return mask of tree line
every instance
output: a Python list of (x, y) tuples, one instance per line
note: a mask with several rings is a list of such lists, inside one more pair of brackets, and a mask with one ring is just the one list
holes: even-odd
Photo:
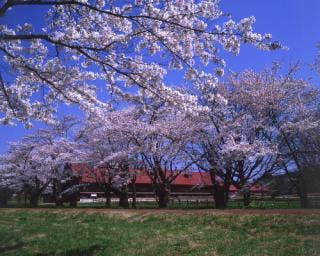
[(69, 117), (64, 118), (47, 129), (43, 129), (25, 137), (19, 142), (11, 143), (8, 152), (1, 157), (1, 180), (13, 189), (28, 194), (31, 205), (45, 190), (56, 189), (57, 185), (76, 174), (65, 173), (67, 163), (78, 163), (89, 164), (92, 168), (92, 174), (96, 176), (95, 170), (99, 169), (99, 175), (96, 179), (104, 192), (110, 207), (111, 191), (117, 191), (126, 198), (127, 187), (135, 176), (134, 170), (145, 170), (151, 181), (159, 207), (166, 207), (169, 201), (171, 185), (179, 174), (197, 170), (209, 173), (213, 184), (212, 192), (216, 208), (225, 208), (229, 198), (229, 188), (231, 184), (243, 191), (254, 181), (258, 181), (267, 175), (277, 173), (298, 174), (293, 183), (301, 199), (301, 205), (306, 208), (309, 204), (308, 199), (307, 169), (319, 169), (319, 89), (302, 80), (294, 78), (294, 73), (291, 69), (286, 75), (279, 75), (277, 65), (258, 73), (249, 70), (239, 74), (231, 74), (225, 82), (217, 84), (212, 90), (198, 90), (199, 105), (190, 112), (175, 106), (171, 106), (165, 101), (157, 97), (145, 97), (145, 104), (138, 104), (117, 110), (94, 109), (82, 122)]
[[(17, 7), (34, 8), (42, 12), (34, 23), (6, 24), (0, 26), (0, 124), (5, 125), (21, 123), (29, 128), (36, 119), (46, 123), (48, 128), (39, 130), (10, 145), (8, 151), (1, 156), (1, 186), (26, 195), (32, 205), (36, 205), (40, 197), (45, 191), (52, 190), (59, 205), (63, 194), (80, 188), (73, 184), (73, 175), (66, 166), (71, 163), (86, 163), (105, 172), (106, 179), (99, 181), (107, 199), (114, 189), (126, 202), (126, 187), (129, 181), (134, 179), (131, 169), (144, 169), (152, 181), (154, 192), (160, 207), (166, 207), (170, 196), (171, 184), (179, 174), (193, 170), (208, 172), (213, 183), (213, 193), (216, 208), (224, 208), (227, 204), (230, 184), (244, 191), (250, 182), (256, 181), (271, 173), (284, 172), (290, 177), (300, 196), (302, 206), (308, 207), (308, 184), (305, 169), (317, 170), (319, 159), (319, 90), (309, 82), (296, 77), (296, 66), (291, 67), (287, 72), (282, 72), (278, 64), (257, 73), (251, 70), (223, 75), (227, 64), (221, 56), (222, 49), (235, 55), (239, 54), (241, 44), (249, 44), (259, 49), (269, 51), (285, 48), (269, 34), (261, 34), (254, 31), (255, 17), (247, 17), (235, 22), (230, 14), (221, 12), (218, 0), (184, 1), (135, 0), (127, 4), (101, 0), (96, 1), (86, 0), (55, 1), (39, 0), (6, 0), (0, 7), (0, 19), (10, 17)], [(83, 109), (85, 120), (76, 120), (68, 117), (57, 121), (56, 111), (61, 104), (76, 105)], [(182, 78), (175, 84), (167, 81), (176, 74)], [(319, 61), (317, 56), (313, 68), (318, 71)], [(65, 193), (62, 183), (71, 185)], [(293, 171), (299, 174), (292, 178)], [(248, 204), (248, 197), (243, 199)]]

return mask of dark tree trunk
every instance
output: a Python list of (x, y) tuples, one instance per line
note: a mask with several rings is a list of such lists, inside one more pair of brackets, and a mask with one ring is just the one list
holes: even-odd
[(73, 207), (77, 207), (77, 203), (78, 201), (76, 197), (75, 197), (71, 199), (70, 202), (70, 206)]
[(106, 195), (105, 207), (107, 208), (111, 208), (111, 196), (109, 192), (107, 196)]
[(170, 196), (170, 185), (168, 184), (156, 184), (155, 187), (155, 192), (157, 199), (159, 208), (166, 208), (169, 202)]
[(76, 192), (76, 191), (72, 193), (66, 196), (68, 197), (66, 198), (68, 202), (69, 202), (71, 207), (77, 207), (77, 204), (79, 200), (79, 192)]
[(298, 181), (298, 193), (300, 200), (300, 206), (303, 208), (309, 208), (310, 206), (310, 204), (308, 196), (307, 187), (303, 174), (301, 174)]
[(23, 195), (24, 193), (24, 207), (27, 207), (27, 194), (24, 190)]
[(119, 194), (119, 207), (125, 208), (129, 208), (128, 193), (128, 191), (127, 186), (124, 186), (124, 187), (120, 189)]
[(310, 205), (309, 200), (307, 194), (303, 194), (303, 196), (300, 196), (300, 206), (303, 208), (310, 208)]
[(8, 188), (2, 187), (4, 188), (0, 188), (0, 207), (4, 207), (7, 206), (7, 203), (10, 196), (10, 193)]
[(107, 208), (111, 208), (111, 193), (109, 189), (107, 187), (104, 192), (106, 200), (105, 203), (105, 207)]
[(227, 206), (228, 199), (229, 193), (229, 185), (225, 184), (224, 185), (220, 184), (216, 181), (216, 175), (214, 170), (212, 170), (211, 172), (210, 170), (210, 175), (213, 186), (213, 191), (212, 191), (214, 202), (215, 208), (220, 209), (225, 209)]
[(53, 188), (53, 193), (56, 206), (61, 206), (63, 205), (63, 201), (61, 195), (62, 190), (61, 185), (61, 183), (57, 181), (54, 181)]
[(30, 206), (32, 207), (36, 207), (38, 206), (40, 197), (42, 191), (39, 180), (36, 175), (34, 179), (35, 185), (35, 187), (30, 189)]
[(36, 193), (31, 193), (30, 196), (30, 206), (33, 207), (37, 207), (39, 203), (39, 197), (40, 197), (39, 193), (35, 192)]
[[(298, 181), (294, 184), (297, 188), (297, 191), (300, 198), (300, 204), (302, 208), (308, 208), (310, 207), (310, 203), (308, 197), (308, 191), (306, 179), (305, 174), (305, 168), (302, 163), (306, 163), (308, 162), (303, 155), (303, 154), (298, 155), (297, 152), (295, 145), (290, 143), (290, 141), (287, 137), (283, 132), (283, 136), (287, 145), (288, 149), (292, 152), (292, 157), (297, 167), (297, 169), (299, 173), (298, 177)], [(285, 169), (288, 176), (291, 181), (290, 176), (290, 175), (288, 170), (286, 166), (285, 165)], [(300, 159), (302, 158), (303, 160)]]
[(7, 206), (7, 202), (8, 200), (5, 196), (1, 195), (0, 198), (0, 207), (6, 207)]
[(249, 188), (247, 191), (246, 189), (243, 193), (243, 202), (245, 207), (248, 207), (250, 205), (251, 201), (251, 193)]
[(62, 206), (63, 205), (63, 201), (61, 200), (56, 200), (55, 202), (56, 206)]
[(250, 205), (251, 201), (251, 194), (250, 187), (251, 187), (248, 183), (247, 185), (247, 180), (245, 176), (244, 164), (244, 160), (238, 160), (237, 163), (237, 169), (239, 181), (235, 186), (241, 191), (242, 191), (243, 199), (243, 203), (244, 207), (248, 207)]
[(20, 205), (22, 204), (22, 193), (20, 192), (19, 191), (16, 195), (16, 198), (19, 206)]
[(104, 183), (100, 183), (99, 187), (103, 190), (106, 202), (105, 200), (105, 207), (107, 208), (111, 208), (112, 191), (113, 190), (112, 187), (112, 179), (110, 178)]
[(304, 174), (302, 168), (298, 169), (299, 173), (298, 178), (297, 180), (294, 180), (294, 178), (292, 178), (290, 173), (286, 166), (284, 164), (284, 168), (286, 172), (287, 176), (289, 180), (296, 189), (298, 195), (300, 200), (300, 206), (303, 208), (308, 208), (310, 207), (310, 203), (308, 197), (307, 185), (306, 183)]
[(136, 186), (135, 179), (133, 179), (132, 182), (132, 208), (136, 209)]
[(214, 191), (213, 194), (215, 204), (215, 208), (220, 209), (224, 209), (228, 206), (227, 205), (228, 199), (227, 201), (228, 195), (226, 195), (226, 192), (224, 187), (219, 185), (215, 185)]

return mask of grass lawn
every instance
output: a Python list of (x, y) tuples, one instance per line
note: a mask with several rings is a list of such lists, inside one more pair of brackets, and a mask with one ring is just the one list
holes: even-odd
[(0, 213), (0, 255), (112, 255), (238, 255), (309, 255), (320, 255), (320, 215), (246, 215), (209, 213), (205, 214), (175, 213), (141, 213), (126, 211), (103, 213), (72, 210), (8, 210), (2, 209)]

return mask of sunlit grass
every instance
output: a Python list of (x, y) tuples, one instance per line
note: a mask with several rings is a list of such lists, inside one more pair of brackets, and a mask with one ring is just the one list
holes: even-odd
[(0, 255), (320, 255), (320, 215), (309, 216), (287, 215), (235, 215), (213, 214), (196, 215), (188, 214), (161, 214), (156, 213), (150, 214), (133, 212), (125, 214), (115, 212), (110, 215), (98, 213), (89, 213), (73, 211), (62, 211), (56, 212), (48, 210), (39, 212), (24, 210), (0, 210)]

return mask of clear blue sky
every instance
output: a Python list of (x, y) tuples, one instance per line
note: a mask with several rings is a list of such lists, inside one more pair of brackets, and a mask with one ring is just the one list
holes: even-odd
[[(224, 12), (231, 13), (233, 18), (236, 20), (252, 15), (256, 17), (255, 31), (262, 33), (271, 33), (274, 39), (289, 47), (289, 51), (263, 52), (249, 46), (242, 47), (240, 55), (235, 57), (229, 54), (223, 54), (227, 62), (227, 67), (234, 71), (239, 71), (250, 68), (258, 71), (265, 67), (269, 66), (274, 61), (280, 61), (286, 66), (299, 60), (301, 61), (302, 67), (298, 74), (301, 78), (308, 78), (313, 77), (313, 82), (319, 86), (320, 82), (320, 78), (308, 68), (308, 64), (313, 62), (316, 52), (316, 45), (320, 40), (320, 0), (221, 0), (221, 7)], [(7, 142), (18, 140), (24, 135), (30, 132), (21, 125), (15, 126), (0, 126), (0, 153), (5, 151)], [(22, 23), (36, 20), (40, 12), (29, 9), (19, 8), (16, 11), (12, 10), (10, 14), (5, 17), (0, 18), (0, 24), (13, 23)], [(71, 113), (69, 114), (79, 113), (75, 107), (71, 108), (62, 107), (60, 113), (62, 114)], [(42, 126), (36, 122), (35, 127)]]

